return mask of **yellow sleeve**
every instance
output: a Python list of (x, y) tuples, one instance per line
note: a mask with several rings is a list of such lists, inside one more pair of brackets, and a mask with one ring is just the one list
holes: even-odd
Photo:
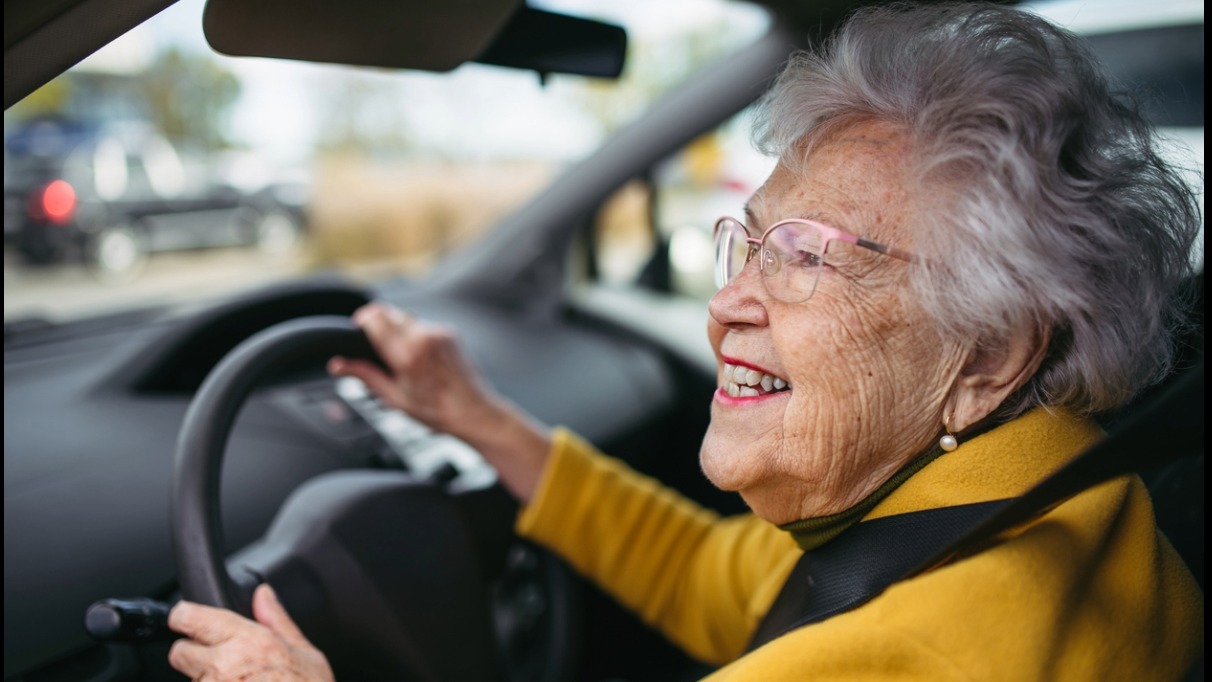
[(789, 535), (751, 515), (722, 518), (615, 460), (602, 455), (567, 430), (556, 429), (553, 447), (534, 498), (523, 510), (516, 524), (519, 533), (553, 549), (572, 565), (692, 655), (710, 664), (723, 664), (739, 655), (801, 553)]

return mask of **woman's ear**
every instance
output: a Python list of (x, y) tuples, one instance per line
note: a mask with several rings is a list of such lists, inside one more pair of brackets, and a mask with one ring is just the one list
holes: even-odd
[(1047, 351), (1051, 335), (1050, 327), (1032, 324), (1004, 339), (984, 340), (976, 345), (956, 380), (945, 414), (950, 417), (949, 429), (957, 433), (981, 421), (994, 411), (1013, 393), (1025, 384), (1037, 371)]

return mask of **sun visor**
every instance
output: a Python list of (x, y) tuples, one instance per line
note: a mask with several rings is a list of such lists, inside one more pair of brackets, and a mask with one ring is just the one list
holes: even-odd
[(421, 2), (401, 2), (397, 0), (208, 0), (203, 17), (203, 31), (211, 47), (222, 54), (377, 67), (448, 71), (472, 59), (484, 51), (521, 4), (523, 0), (428, 0)]
[(627, 41), (623, 29), (609, 24), (527, 8), (522, 0), (426, 0), (422, 2), (375, 0), (207, 0), (203, 18), (204, 35), (213, 49), (223, 54), (397, 69), (447, 71), (469, 61), (535, 70), (541, 73), (567, 73), (614, 78), (621, 70)]

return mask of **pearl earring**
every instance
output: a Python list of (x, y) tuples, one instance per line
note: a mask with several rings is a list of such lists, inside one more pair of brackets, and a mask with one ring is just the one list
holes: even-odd
[(954, 451), (958, 446), (958, 442), (956, 438), (953, 434), (949, 425), (951, 418), (949, 415), (944, 421), (944, 427), (947, 433), (941, 437), (939, 441), (939, 446), (946, 452)]

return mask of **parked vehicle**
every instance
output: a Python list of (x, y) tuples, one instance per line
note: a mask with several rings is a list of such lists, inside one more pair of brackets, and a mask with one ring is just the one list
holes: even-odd
[(302, 239), (306, 225), (306, 190), (285, 182), (252, 188), (240, 187), (221, 176), (217, 155), (186, 154), (145, 123), (94, 123), (41, 117), (6, 132), (4, 165), (5, 239), (32, 265), (82, 260), (104, 277), (119, 278), (135, 274), (150, 253), (223, 246), (251, 246), (276, 254), (292, 249)]

